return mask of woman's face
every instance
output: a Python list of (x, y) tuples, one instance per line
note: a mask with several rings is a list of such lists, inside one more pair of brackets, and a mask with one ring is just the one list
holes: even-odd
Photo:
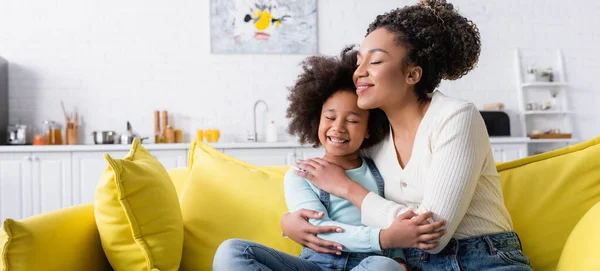
[(368, 35), (363, 41), (360, 46), (357, 59), (357, 68), (354, 74), (353, 79), (357, 88), (358, 100), (358, 106), (363, 109), (383, 108), (384, 112), (386, 107), (395, 106), (405, 100), (407, 95), (414, 95), (413, 88), (416, 83), (411, 76), (415, 68), (405, 65), (404, 61), (407, 51), (405, 47), (397, 45), (394, 39), (395, 35), (384, 28), (379, 28)]

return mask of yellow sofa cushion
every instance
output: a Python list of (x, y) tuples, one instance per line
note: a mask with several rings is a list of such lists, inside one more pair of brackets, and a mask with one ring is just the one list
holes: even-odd
[(102, 250), (98, 231), (95, 222), (92, 204), (86, 204), (66, 208), (34, 216), (18, 221), (8, 219), (4, 221), (0, 230), (0, 271), (15, 271), (38, 270), (54, 271), (73, 270), (100, 271), (112, 270)]
[(558, 266), (557, 271), (584, 270), (600, 270), (600, 242), (600, 201), (591, 208), (577, 224), (569, 236), (562, 252)]
[(501, 181), (506, 205), (513, 220), (515, 230), (520, 236), (524, 252), (530, 259), (534, 270), (555, 270), (563, 247), (570, 233), (585, 212), (600, 200), (600, 137), (592, 140), (549, 152), (510, 162), (498, 164), (497, 168), (501, 176)]
[(105, 171), (96, 189), (95, 198), (95, 216), (103, 247), (108, 259), (115, 270), (179, 270), (183, 243), (183, 222), (176, 190), (167, 172), (160, 162), (141, 145), (137, 138), (133, 143), (130, 153), (123, 159), (114, 159), (106, 153), (105, 157), (109, 165)]
[(201, 142), (193, 142), (189, 154), (188, 163), (190, 174), (181, 197), (181, 203), (185, 232), (183, 255), (181, 265), (181, 270), (211, 270), (213, 258), (217, 247), (225, 240), (231, 238), (239, 238), (251, 240), (296, 255), (300, 253), (301, 247), (292, 241), (281, 236), (280, 218), (287, 210), (283, 192), (283, 174), (268, 168), (260, 168), (243, 162), (226, 155)]

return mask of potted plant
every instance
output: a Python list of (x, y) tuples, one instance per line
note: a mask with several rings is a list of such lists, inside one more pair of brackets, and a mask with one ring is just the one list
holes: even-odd
[(554, 77), (553, 73), (552, 68), (548, 68), (548, 70), (544, 71), (541, 74), (541, 78), (544, 80), (542, 81), (552, 82), (554, 81)]
[(537, 80), (537, 72), (536, 68), (532, 65), (529, 65), (527, 69), (527, 81), (532, 82), (538, 81)]

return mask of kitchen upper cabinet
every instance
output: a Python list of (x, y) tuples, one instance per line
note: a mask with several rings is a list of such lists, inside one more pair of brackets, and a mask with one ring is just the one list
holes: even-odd
[(0, 153), (0, 218), (2, 221), (7, 218), (18, 219), (32, 215), (32, 199), (31, 195), (32, 175), (32, 161), (29, 153)]
[(222, 151), (226, 154), (236, 158), (250, 164), (258, 166), (268, 166), (289, 165), (295, 161), (297, 156), (295, 148), (266, 148), (262, 149), (225, 149)]
[(72, 152), (72, 161), (73, 197), (72, 197), (74, 205), (93, 202), (96, 187), (104, 172), (108, 166), (108, 162), (104, 159), (104, 154), (107, 153), (113, 158), (117, 159), (124, 158), (128, 153), (128, 151), (111, 151), (107, 152), (103, 151), (91, 151), (87, 152)]
[(187, 150), (154, 150), (150, 152), (156, 159), (160, 161), (163, 166), (168, 170), (174, 168), (186, 167), (187, 163)]

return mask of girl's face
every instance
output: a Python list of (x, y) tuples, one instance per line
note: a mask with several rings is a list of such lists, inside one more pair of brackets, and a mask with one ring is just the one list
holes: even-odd
[(384, 28), (380, 28), (370, 33), (365, 39), (360, 46), (357, 59), (357, 68), (354, 74), (353, 79), (357, 88), (358, 100), (358, 106), (363, 109), (369, 109), (380, 108), (385, 111), (387, 107), (393, 106), (397, 106), (401, 103), (407, 101), (408, 95), (416, 96), (413, 90), (420, 77), (420, 67), (407, 66), (404, 61), (408, 50), (402, 46), (398, 46), (394, 39), (395, 35)]
[(358, 151), (364, 140), (368, 135), (367, 129), (368, 127), (369, 111), (362, 109), (357, 106), (357, 95), (352, 91), (337, 91), (323, 104), (318, 134), (320, 142), (326, 150), (327, 155), (334, 156), (346, 156), (355, 154)]

